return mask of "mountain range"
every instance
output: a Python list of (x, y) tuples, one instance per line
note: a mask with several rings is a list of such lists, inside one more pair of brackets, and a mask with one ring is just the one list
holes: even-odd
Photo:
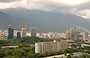
[(89, 28), (90, 24), (90, 22), (87, 20), (81, 17), (71, 14), (66, 14), (53, 12), (49, 12), (37, 10), (31, 10), (20, 8), (12, 8), (10, 9), (4, 9), (0, 11), (0, 28), (4, 28), (7, 29), (8, 25), (8, 24), (12, 24), (12, 27), (15, 29), (19, 29), (20, 31), (21, 27), (21, 24), (24, 24), (22, 23), (26, 24), (27, 30), (29, 30), (31, 26), (32, 27), (36, 27), (38, 32), (47, 32), (51, 31), (56, 32), (65, 32), (63, 31), (70, 29), (68, 28), (79, 26), (87, 29), (90, 30), (90, 26)]

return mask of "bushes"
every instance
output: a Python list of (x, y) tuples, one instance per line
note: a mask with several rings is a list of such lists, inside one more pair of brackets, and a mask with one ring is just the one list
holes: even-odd
[(15, 58), (26, 57), (32, 57), (37, 56), (39, 58), (44, 55), (39, 54), (35, 54), (35, 47), (34, 46), (30, 46), (30, 44), (33, 44), (37, 42), (46, 42), (53, 41), (49, 39), (45, 39), (34, 37), (26, 37), (19, 40), (17, 39), (8, 40), (7, 41), (5, 40), (0, 40), (0, 47), (3, 46), (11, 46), (9, 45), (14, 46), (19, 46), (19, 48), (11, 49), (0, 49), (0, 58), (14, 58), (17, 57)]

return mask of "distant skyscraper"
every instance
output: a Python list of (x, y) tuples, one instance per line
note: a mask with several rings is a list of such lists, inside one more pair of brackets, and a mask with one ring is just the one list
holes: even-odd
[(8, 39), (13, 39), (14, 31), (15, 30), (13, 30), (11, 25), (9, 25), (8, 28)]
[(80, 35), (79, 28), (77, 27), (75, 28), (70, 29), (71, 35), (71, 39), (75, 40), (79, 40), (79, 33)]
[(66, 33), (66, 38), (70, 38), (70, 34), (71, 36), (70, 31), (71, 30), (67, 30)]
[(79, 26), (75, 27), (75, 32), (79, 32), (79, 27), (77, 27)]
[(21, 33), (19, 32), (17, 32), (17, 39), (21, 39)]
[(72, 28), (70, 28), (70, 38), (73, 39), (74, 39), (74, 29)]
[(25, 37), (26, 37), (26, 25), (24, 24), (22, 24), (22, 38)]
[(36, 33), (37, 31), (35, 27), (32, 27), (31, 29), (30, 27), (31, 37), (36, 37)]
[(89, 37), (89, 33), (88, 32), (84, 32), (84, 40), (90, 40), (88, 39)]

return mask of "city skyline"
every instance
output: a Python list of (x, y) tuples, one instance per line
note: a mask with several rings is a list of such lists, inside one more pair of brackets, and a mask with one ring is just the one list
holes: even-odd
[(0, 0), (0, 58), (90, 58), (90, 22), (90, 9), (89, 4), (90, 6), (90, 0)]
[[(63, 32), (50, 32), (52, 31), (45, 32), (41, 32), (37, 31), (37, 28), (35, 27), (30, 27), (30, 29), (28, 32), (26, 26), (27, 25), (23, 24), (21, 26), (21, 30), (16, 30), (13, 28), (11, 27), (13, 27), (10, 23), (8, 26), (8, 31), (7, 29), (5, 30), (0, 30), (0, 34), (1, 40), (13, 39), (14, 38), (20, 39), (28, 36), (31, 37), (37, 37), (47, 39), (56, 39), (65, 38), (71, 40), (89, 40), (90, 36), (90, 34), (89, 30), (85, 29), (81, 27), (75, 26), (77, 27), (71, 28), (70, 28), (67, 30)], [(18, 25), (18, 27), (19, 27), (19, 26)], [(81, 32), (81, 30), (82, 30), (82, 31)]]

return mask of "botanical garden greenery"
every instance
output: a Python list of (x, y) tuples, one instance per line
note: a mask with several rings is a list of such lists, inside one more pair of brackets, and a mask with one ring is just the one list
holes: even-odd
[[(35, 52), (35, 48), (34, 44), (37, 42), (49, 42), (54, 40), (49, 39), (45, 39), (34, 37), (24, 37), (26, 38), (18, 39), (4, 40), (0, 40), (0, 54), (0, 58), (38, 58), (46, 56), (47, 55), (37, 54)], [(19, 48), (1, 48), (3, 46), (19, 46)]]

